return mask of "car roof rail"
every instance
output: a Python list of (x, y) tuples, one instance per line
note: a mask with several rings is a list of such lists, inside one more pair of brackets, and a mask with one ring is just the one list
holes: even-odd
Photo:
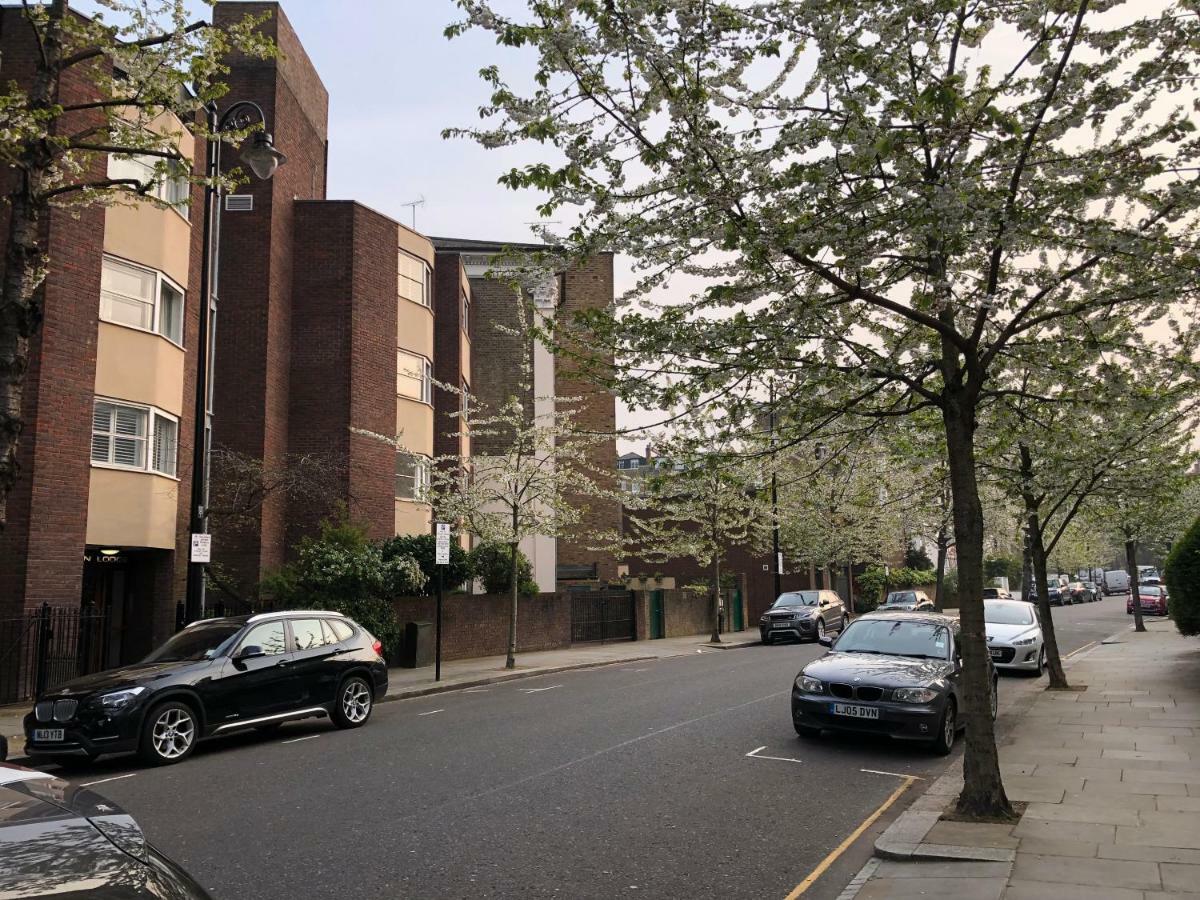
[(317, 616), (347, 618), (344, 613), (337, 611), (309, 609), (301, 609), (297, 610), (283, 610), (260, 613), (252, 616), (247, 620), (247, 624), (266, 620), (274, 617), (306, 615)]

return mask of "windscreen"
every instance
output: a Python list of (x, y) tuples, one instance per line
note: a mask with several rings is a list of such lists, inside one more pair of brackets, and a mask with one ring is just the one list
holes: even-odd
[(796, 592), (788, 592), (780, 595), (773, 605), (773, 608), (780, 607), (811, 606), (818, 606), (819, 591), (798, 591)]
[(178, 633), (144, 659), (145, 662), (173, 662), (205, 659), (214, 656), (217, 649), (241, 630), (242, 624), (237, 622), (214, 622), (197, 624)]
[(938, 659), (949, 659), (949, 635), (946, 626), (927, 623), (888, 619), (861, 619), (852, 623), (838, 640), (835, 648), (838, 652), (871, 653)]
[(1034, 625), (1035, 619), (1032, 607), (1026, 603), (984, 602), (985, 623), (1008, 625)]

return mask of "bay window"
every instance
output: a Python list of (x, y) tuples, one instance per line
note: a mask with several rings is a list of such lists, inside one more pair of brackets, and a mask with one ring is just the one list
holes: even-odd
[(432, 363), (425, 357), (402, 350), (397, 350), (397, 395), (412, 399), (425, 403), (432, 403)]
[[(178, 160), (171, 160), (143, 154), (120, 155), (110, 154), (107, 177), (114, 179), (132, 179), (143, 185), (150, 185), (144, 194), (169, 205), (186, 219), (189, 215), (191, 183), (188, 179), (186, 164)], [(160, 169), (160, 163), (165, 170)]]
[(395, 493), (396, 499), (420, 502), (427, 501), (430, 479), (429, 459), (405, 450), (398, 450), (396, 458)]
[(182, 289), (156, 270), (132, 264), (106, 255), (102, 267), (100, 310), (100, 320), (156, 333), (182, 346), (183, 332), (184, 294)]
[(431, 306), (432, 289), (430, 268), (425, 262), (399, 249), (398, 254), (398, 295), (403, 298), (427, 307)]
[(175, 477), (177, 469), (178, 419), (154, 408), (105, 399), (94, 400), (90, 459), (93, 464), (144, 471)]

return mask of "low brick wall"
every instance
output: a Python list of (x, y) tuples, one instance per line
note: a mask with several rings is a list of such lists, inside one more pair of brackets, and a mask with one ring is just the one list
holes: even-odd
[[(508, 595), (483, 595), (449, 594), (443, 598), (443, 660), (451, 660), (501, 655), (507, 652), (508, 619), (511, 600)], [(529, 597), (520, 597), (518, 605), (517, 652), (528, 652), (565, 648), (571, 646), (571, 598), (565, 594), (543, 593)], [(407, 597), (393, 601), (400, 627), (411, 621), (435, 622), (436, 602), (434, 597)]]
[(669, 590), (664, 592), (664, 625), (665, 637), (677, 637), (708, 633), (711, 629), (710, 612), (710, 598), (708, 594), (679, 590)]

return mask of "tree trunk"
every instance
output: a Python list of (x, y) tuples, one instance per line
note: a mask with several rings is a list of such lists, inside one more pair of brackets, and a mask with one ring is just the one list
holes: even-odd
[[(9, 231), (4, 253), (5, 268), (0, 287), (0, 532), (7, 522), (7, 501), (18, 476), (17, 449), (23, 427), (22, 410), (25, 377), (28, 369), (30, 341), (37, 330), (42, 318), (37, 290), (44, 277), (44, 253), (41, 244), (41, 214), (47, 203), (40, 197), (45, 188), (46, 174), (53, 162), (47, 141), (28, 141), (11, 167), (15, 183), (7, 198), (10, 210)], [(37, 70), (28, 94), (27, 104), (31, 111), (45, 111), (54, 103), (58, 89), (58, 66), (61, 59), (61, 22), (65, 12), (65, 0), (55, 0), (49, 6), (48, 18), (42, 34), (43, 62), (40, 54), (35, 55)], [(57, 123), (52, 120), (48, 127), (52, 134)]]
[(720, 630), (720, 604), (721, 600), (720, 577), (720, 561), (719, 556), (714, 556), (713, 567), (713, 579), (714, 587), (710, 609), (712, 633), (710, 639), (710, 643), (721, 643)]
[(935, 604), (936, 608), (939, 612), (945, 608), (944, 599), (944, 582), (948, 551), (948, 537), (944, 524), (939, 530), (937, 538), (936, 584), (935, 595)]
[(1137, 543), (1136, 539), (1126, 539), (1125, 545), (1126, 560), (1130, 584), (1130, 601), (1133, 611), (1135, 632), (1145, 632), (1146, 630), (1140, 604), (1140, 591), (1136, 559)]
[(1022, 494), (1026, 514), (1028, 535), (1027, 550), (1031, 558), (1038, 599), (1038, 604), (1049, 675), (1049, 690), (1068, 690), (1069, 686), (1062, 664), (1057, 642), (1049, 596), (1046, 558), (1043, 529), (1038, 512), (1038, 502), (1034, 493), (1032, 456), (1027, 446), (1023, 443), (1019, 445)]
[(506, 668), (511, 669), (515, 668), (515, 659), (517, 640), (517, 626), (519, 585), (518, 568), (517, 563), (519, 550), (518, 543), (514, 542), (510, 544), (510, 575), (511, 603), (508, 632), (508, 642)]
[(1057, 642), (1052, 610), (1049, 599), (1047, 566), (1041, 525), (1036, 512), (1029, 513), (1030, 551), (1032, 558), (1034, 577), (1038, 595), (1038, 607), (1041, 620), (1049, 679), (1048, 689), (1053, 690), (1068, 690), (1070, 686), (1065, 675)]
[(855, 614), (855, 601), (852, 566), (848, 563), (845, 568), (847, 580), (847, 608), (849, 613)]
[(962, 389), (949, 388), (943, 412), (953, 503), (954, 534), (958, 558), (958, 602), (963, 662), (962, 693), (965, 708), (959, 712), (966, 724), (966, 746), (964, 758), (964, 785), (957, 802), (957, 813), (970, 817), (1012, 818), (1013, 811), (1005, 792), (1001, 776), (990, 704), (992, 685), (983, 614), (983, 514), (978, 489), (974, 450), (975, 406)]

